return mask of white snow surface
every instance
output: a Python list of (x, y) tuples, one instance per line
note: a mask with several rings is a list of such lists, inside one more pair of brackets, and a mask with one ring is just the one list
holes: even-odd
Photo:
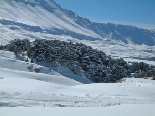
[(95, 107), (87, 108), (0, 108), (1, 114), (1, 115), (6, 116), (52, 116), (80, 116), (105, 116), (103, 115), (110, 116), (144, 116), (154, 116), (155, 114), (154, 109), (155, 111), (155, 105), (121, 105), (122, 106), (117, 106), (102, 108), (93, 108)]
[(13, 0), (0, 0), (0, 19), (4, 19), (13, 21), (29, 25), (34, 26), (39, 26), (42, 28), (50, 29), (52, 30), (54, 28), (71, 31), (79, 34), (96, 37), (97, 38), (101, 38), (101, 37), (92, 31), (86, 29), (78, 25), (68, 17), (66, 15), (63, 11), (52, 2), (50, 0), (46, 0), (47, 4), (53, 8), (53, 13), (46, 10), (40, 6), (39, 5), (35, 5), (35, 7), (32, 7), (31, 5), (23, 3), (24, 2), (17, 2)]
[[(149, 115), (154, 115), (155, 97), (155, 81), (148, 79), (141, 79), (129, 78), (123, 79), (121, 83), (100, 83), (82, 84), (83, 81), (79, 82), (67, 77), (65, 77), (58, 73), (53, 71), (52, 75), (48, 73), (44, 70), (50, 70), (46, 69), (42, 66), (42, 73), (37, 73), (31, 70), (27, 70), (27, 66), (33, 65), (32, 64), (28, 62), (24, 62), (22, 59), (15, 57), (13, 53), (6, 51), (1, 50), (0, 53), (0, 108), (0, 113), (4, 116), (9, 116), (11, 113), (11, 116), (20, 116), (21, 112), (26, 112), (22, 115), (37, 115), (42, 116), (42, 113), (39, 112), (47, 113), (47, 116), (53, 112), (53, 115), (57, 114), (58, 115), (69, 116), (75, 113), (74, 115), (84, 115), (86, 112), (89, 116), (96, 114), (96, 116), (100, 116), (102, 113), (109, 114), (109, 116), (113, 116), (117, 113), (123, 116), (125, 113), (129, 114), (129, 110), (133, 112), (132, 114), (130, 113), (131, 116), (135, 114), (143, 116)], [(59, 109), (61, 112), (58, 113), (58, 109), (56, 108), (50, 109), (46, 107), (67, 107), (69, 108)], [(82, 108), (84, 109), (78, 108), (73, 109), (69, 107), (91, 107), (89, 108)], [(33, 107), (30, 112), (30, 108), (21, 108), (24, 107)], [(6, 107), (18, 107), (16, 108), (4, 108)], [(33, 63), (35, 66), (39, 65)]]

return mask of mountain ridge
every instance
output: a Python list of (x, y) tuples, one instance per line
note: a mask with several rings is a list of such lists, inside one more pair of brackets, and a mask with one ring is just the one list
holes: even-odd
[[(5, 0), (7, 1), (1, 0), (2, 5), (0, 7), (2, 9), (0, 17), (0, 19), (4, 19), (13, 21), (21, 23), (28, 24), (34, 26), (38, 26), (44, 29), (53, 30), (53, 32), (57, 33), (66, 35), (70, 35), (70, 36), (75, 38), (82, 39), (95, 40), (110, 39), (123, 42), (126, 44), (131, 43), (141, 45), (143, 44), (151, 46), (155, 45), (155, 32), (147, 29), (143, 29), (135, 27), (136, 26), (122, 25), (118, 25), (110, 23), (99, 23), (93, 22), (86, 18), (80, 16), (72, 11), (63, 8), (59, 5), (53, 0)], [(84, 36), (79, 36), (81, 35), (86, 35)], [(7, 6), (6, 8), (4, 7)]]
[[(71, 15), (68, 14), (69, 17), (70, 15), (72, 19), (76, 18), (74, 17), (82, 18), (82, 20), (83, 22), (77, 22), (80, 20), (76, 20), (75, 22), (80, 25), (82, 26), (84, 22), (85, 22), (89, 24), (90, 25), (85, 25), (85, 28), (89, 29), (100, 35), (100, 36), (104, 38), (110, 36), (112, 37), (109, 39), (114, 39), (123, 41), (125, 43), (130, 43), (130, 41), (134, 41), (132, 42), (139, 45), (143, 44), (143, 42), (145, 42), (144, 44), (153, 46), (154, 44), (155, 46), (155, 34), (154, 32), (147, 29), (138, 28), (138, 27), (131, 25), (114, 24), (112, 23), (98, 23), (90, 20), (86, 18), (84, 18), (73, 12), (72, 11), (68, 12), (67, 11), (69, 10), (64, 10), (67, 12), (65, 13), (69, 13), (71, 12), (75, 15)], [(134, 40), (136, 37), (133, 35), (132, 37), (132, 33), (136, 35), (138, 34), (141, 37), (138, 37), (139, 40)], [(127, 31), (130, 31), (128, 35), (122, 34), (124, 33), (120, 31), (126, 31), (127, 34)], [(152, 40), (150, 39), (148, 40), (151, 42), (147, 42), (147, 40), (145, 39), (151, 38), (151, 37), (152, 36), (153, 36)], [(151, 36), (148, 35), (146, 37), (145, 32), (149, 33)], [(112, 31), (114, 35), (112, 36), (110, 35), (111, 33)], [(136, 30), (140, 31), (139, 33), (134, 31)], [(142, 38), (142, 42), (140, 39)]]
[(42, 28), (43, 29), (54, 30), (51, 32), (59, 33), (59, 35), (68, 35), (72, 37), (80, 39), (93, 40), (93, 41), (97, 40), (108, 39), (112, 40), (121, 41), (127, 44), (129, 43), (141, 45), (143, 44), (151, 46), (155, 46), (155, 32), (147, 29), (144, 29), (138, 28), (134, 26), (124, 25), (118, 25), (110, 23), (99, 23), (93, 22), (86, 18), (82, 17), (79, 15), (70, 10), (64, 9), (53, 0), (2, 0), (1, 3), (0, 8), (1, 10), (0, 17), (1, 21), (3, 19), (21, 23), (34, 26), (38, 26)]

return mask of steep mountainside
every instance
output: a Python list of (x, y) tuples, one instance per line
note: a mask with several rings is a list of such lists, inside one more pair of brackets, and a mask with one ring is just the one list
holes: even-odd
[[(24, 28), (26, 24), (27, 26), (37, 26), (41, 28), (42, 29), (47, 29), (43, 32), (46, 33), (48, 33), (62, 35), (62, 34), (66, 35), (70, 35), (77, 38), (89, 38), (87, 37), (88, 35), (90, 39), (96, 39), (101, 38), (101, 37), (92, 31), (89, 30), (82, 27), (77, 24), (71, 19), (64, 14), (63, 11), (60, 6), (58, 6), (55, 2), (48, 0), (37, 0), (33, 1), (23, 0), (1, 0), (0, 3), (0, 19), (3, 19), (11, 21), (16, 22), (20, 23), (21, 28)], [(16, 23), (15, 24), (14, 26), (19, 25)], [(25, 25), (21, 25), (21, 23), (24, 24), (25, 24)]]
[[(52, 0), (1, 0), (0, 3), (0, 19), (1, 19), (0, 23), (3, 25), (11, 25), (11, 30), (25, 29), (25, 27), (30, 31), (34, 31), (34, 27), (30, 27), (32, 26), (36, 26), (35, 30), (38, 29), (37, 32), (38, 32), (57, 35), (68, 35), (75, 38), (81, 39), (92, 40), (90, 41), (106, 39), (121, 41), (125, 43), (132, 43), (140, 45), (143, 44), (151, 46), (155, 45), (155, 32), (146, 29), (142, 29), (132, 26), (121, 25), (117, 25), (109, 23), (97, 23), (93, 22), (86, 18), (84, 18), (73, 12), (62, 8)], [(20, 28), (17, 27), (20, 26)]]
[(90, 30), (91, 30), (99, 35), (103, 38), (113, 39), (116, 40), (120, 40), (124, 42), (125, 43), (134, 43), (139, 45), (143, 44), (150, 45), (155, 45), (155, 34), (154, 32), (147, 29), (143, 29), (135, 27), (136, 26), (126, 25), (118, 25), (110, 23), (99, 23), (93, 22), (86, 18), (84, 18), (71, 11), (65, 10), (65, 13), (78, 24)]

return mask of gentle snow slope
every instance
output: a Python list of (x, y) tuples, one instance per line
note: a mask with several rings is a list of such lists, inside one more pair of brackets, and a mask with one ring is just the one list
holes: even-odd
[(70, 79), (66, 77), (54, 75), (42, 74), (41, 73), (39, 74), (31, 72), (27, 72), (21, 71), (12, 70), (8, 69), (0, 68), (0, 73), (1, 77), (6, 78), (23, 78), (34, 79), (42, 81), (49, 82), (56, 84), (64, 85), (68, 86), (77, 85), (81, 83), (75, 81), (72, 79)]
[[(15, 107), (20, 106), (30, 107), (37, 106), (44, 107), (42, 106), (51, 107), (61, 107), (65, 106), (76, 107), (82, 107), (86, 106), (89, 107), (93, 106), (104, 107), (116, 105), (129, 104), (155, 104), (155, 81), (148, 79), (138, 79), (130, 78), (126, 79), (121, 83), (113, 83), (87, 84), (83, 84), (67, 77), (65, 77), (55, 72), (51, 74), (46, 73), (44, 69), (43, 73), (28, 72), (32, 70), (27, 70), (27, 63), (16, 58), (13, 53), (5, 51), (0, 51), (0, 106), (3, 107), (7, 106), (11, 106)], [(33, 65), (37, 65), (33, 63)]]
[[(0, 50), (0, 67), (3, 68), (10, 69), (12, 69), (7, 72), (13, 73), (15, 73), (15, 71), (14, 71), (12, 70), (16, 70), (16, 73), (17, 72), (21, 73), (21, 74), (25, 73), (25, 75), (27, 75), (26, 77), (24, 76), (22, 77), (28, 78), (28, 77), (30, 78), (34, 78), (35, 76), (31, 77), (33, 76), (27, 76), (29, 75), (27, 74), (32, 75), (36, 75), (34, 74), (39, 75), (37, 76), (41, 78), (37, 78), (40, 79), (42, 78), (40, 77), (45, 77), (43, 76), (50, 78), (50, 75), (55, 75), (57, 77), (68, 77), (67, 79), (75, 80), (81, 83), (85, 83), (86, 84), (90, 83), (90, 82), (86, 77), (78, 76), (73, 73), (72, 72), (68, 67), (58, 66), (54, 67), (53, 68), (51, 64), (47, 63), (41, 63), (35, 62), (38, 63), (38, 64), (28, 62), (25, 62), (23, 58), (18, 56), (19, 57), (15, 57), (14, 53), (12, 52)], [(41, 75), (34, 73), (26, 73), (27, 72), (35, 72), (36, 67), (37, 68), (41, 70), (37, 73), (42, 73), (44, 74), (39, 74)], [(4, 73), (8, 71), (3, 71), (5, 72), (2, 72), (3, 69), (0, 71), (3, 73)], [(28, 69), (29, 66), (32, 69)], [(18, 71), (23, 71), (21, 72)], [(61, 79), (64, 80), (66, 79)], [(44, 75), (45, 74), (47, 75)]]
[(108, 116), (154, 116), (155, 114), (154, 109), (155, 111), (155, 105), (123, 105), (121, 106), (117, 106), (105, 108), (0, 108), (1, 113), (0, 114), (3, 116), (105, 116), (103, 115)]

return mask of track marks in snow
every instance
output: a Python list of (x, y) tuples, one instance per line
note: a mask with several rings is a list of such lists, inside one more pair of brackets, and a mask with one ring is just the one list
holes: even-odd
[[(12, 93), (10, 93), (0, 92), (0, 99), (2, 99), (4, 100), (0, 102), (1, 107), (12, 106), (16, 107), (20, 106), (35, 107), (33, 106), (48, 107), (105, 107), (114, 105), (133, 104), (150, 104), (155, 103), (155, 100), (139, 98), (125, 97), (113, 97), (100, 95), (96, 97), (86, 95), (84, 96), (69, 95), (59, 94), (53, 94), (37, 93), (32, 93), (34, 92), (24, 94), (16, 92)], [(14, 102), (11, 102), (12, 101)]]

